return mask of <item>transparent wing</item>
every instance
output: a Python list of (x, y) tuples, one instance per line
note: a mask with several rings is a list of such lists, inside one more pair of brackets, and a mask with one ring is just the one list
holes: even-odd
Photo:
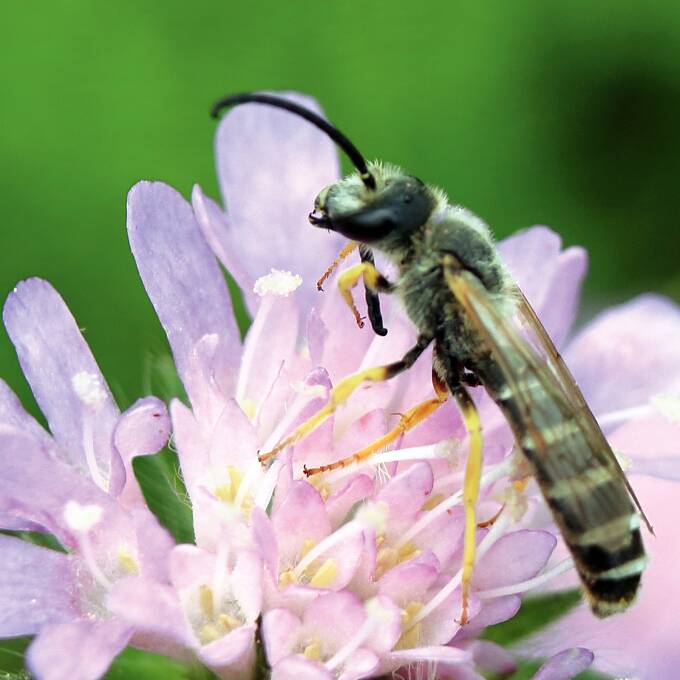
[[(488, 292), (475, 275), (462, 269), (452, 268), (447, 271), (447, 282), (485, 343), (491, 355), (503, 374), (537, 455), (545, 458), (546, 465), (555, 467), (555, 478), (568, 478), (577, 464), (575, 460), (565, 460), (564, 451), (570, 449), (566, 445), (554, 461), (549, 459), (552, 452), (540, 426), (542, 403), (527, 386), (537, 384), (549, 398), (551, 408), (557, 408), (567, 421), (577, 423), (580, 437), (585, 437), (588, 444), (587, 459), (582, 461), (583, 466), (606, 466), (625, 486), (652, 534), (652, 529), (626, 477), (573, 377), (531, 306), (518, 287), (513, 295), (512, 310), (505, 310)], [(611, 504), (619, 503), (617, 499), (611, 498)], [(599, 501), (607, 503), (606, 496)], [(584, 514), (590, 509), (584, 507)]]

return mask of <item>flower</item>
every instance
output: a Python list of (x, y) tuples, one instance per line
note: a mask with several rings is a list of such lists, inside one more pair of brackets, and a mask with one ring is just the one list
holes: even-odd
[[(174, 400), (171, 411), (181, 466), (192, 502), (198, 547), (214, 553), (224, 531), (238, 549), (258, 552), (263, 564), (263, 640), (276, 677), (360, 677), (436, 664), (444, 677), (472, 677), (474, 662), (507, 670), (511, 662), (502, 650), (474, 639), (482, 628), (513, 616), (520, 604), (520, 594), (562, 574), (571, 562), (548, 562), (556, 542), (533, 487), (525, 494), (507, 482), (517, 471), (509, 428), (487, 396), (478, 395), (485, 426), (485, 454), (489, 467), (484, 475), (480, 517), (493, 518), (504, 503), (506, 509), (489, 528), (480, 531), (469, 626), (460, 627), (461, 492), (465, 431), (455, 408), (449, 403), (418, 429), (403, 436), (395, 449), (376, 455), (368, 464), (304, 480), (301, 467), (332, 461), (385, 433), (392, 416), (430, 395), (427, 353), (406, 375), (362, 390), (312, 434), (263, 471), (256, 461), (257, 450), (267, 450), (324, 403), (330, 386), (355, 369), (392, 360), (413, 343), (414, 330), (398, 309), (385, 305), (390, 334), (386, 340), (358, 330), (338, 294), (330, 290), (320, 297), (313, 283), (340, 248), (337, 237), (307, 229), (303, 219), (318, 189), (336, 178), (337, 164), (328, 140), (312, 127), (281, 111), (244, 105), (225, 117), (217, 133), (218, 172), (228, 210), (226, 214), (196, 186), (190, 207), (179, 194), (162, 183), (139, 183), (128, 197), (128, 230), (139, 271), (167, 335), (192, 408)], [(557, 343), (563, 344), (574, 318), (586, 260), (582, 249), (561, 250), (558, 236), (544, 228), (536, 228), (501, 243), (501, 254)], [(241, 287), (254, 320), (242, 348), (232, 319), (230, 299), (223, 278), (201, 234)], [(386, 646), (371, 643), (375, 612), (394, 624), (393, 607), (399, 611), (399, 634)], [(590, 662), (587, 652), (570, 653), (551, 661), (540, 677), (565, 677), (563, 666), (583, 668)], [(354, 620), (351, 631), (335, 633), (327, 621)]]
[(36, 635), (26, 657), (32, 673), (48, 680), (100, 678), (114, 658), (130, 641), (145, 646), (130, 625), (111, 615), (106, 598), (116, 581), (135, 572), (160, 581), (167, 580), (167, 559), (172, 541), (146, 507), (130, 465), (134, 456), (154, 453), (166, 443), (170, 422), (164, 404), (153, 397), (141, 400), (121, 414), (70, 312), (54, 289), (44, 281), (35, 278), (19, 284), (5, 304), (3, 317), (25, 374), (51, 429), (49, 434), (25, 412), (9, 387), (0, 381), (0, 451), (3, 459), (0, 480), (0, 522), (4, 529), (25, 529), (54, 534), (65, 552), (47, 549), (12, 536), (0, 536), (3, 564), (0, 582), (0, 636)]

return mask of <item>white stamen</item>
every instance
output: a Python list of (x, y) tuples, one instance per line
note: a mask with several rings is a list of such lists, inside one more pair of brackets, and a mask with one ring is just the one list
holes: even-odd
[(288, 271), (279, 270), (272, 268), (269, 274), (261, 277), (257, 279), (254, 285), (253, 290), (258, 296), (263, 297), (269, 294), (281, 296), (287, 296), (298, 288), (302, 283), (302, 277), (299, 275), (295, 275)]
[(308, 567), (328, 550), (338, 544), (355, 534), (364, 530), (364, 525), (357, 521), (350, 521), (328, 536), (323, 540), (314, 546), (298, 563), (293, 571), (294, 578), (299, 581)]
[(239, 508), (241, 508), (246, 496), (250, 489), (255, 479), (262, 470), (262, 465), (256, 460), (249, 465), (243, 478), (239, 485), (237, 493), (234, 500), (234, 505)]
[(72, 377), (72, 386), (77, 396), (86, 406), (95, 407), (106, 401), (106, 392), (98, 375), (85, 371), (80, 371)]
[(103, 511), (101, 506), (93, 504), (87, 505), (83, 505), (74, 500), (69, 500), (66, 504), (64, 508), (63, 516), (69, 528), (79, 533), (86, 533), (100, 521)]
[[(399, 540), (396, 547), (400, 548), (410, 541), (419, 533), (435, 520), (449, 510), (462, 502), (463, 496), (463, 489), (461, 489), (426, 513), (412, 525), (409, 530), (404, 533)], [(483, 474), (480, 480), (480, 490), (483, 488), (492, 484), (501, 478), (508, 475), (513, 468), (515, 464), (514, 456), (510, 456), (502, 462)]]
[(332, 672), (347, 660), (367, 639), (379, 623), (378, 619), (368, 616), (362, 625), (354, 636), (324, 664), (328, 670)]
[(83, 505), (74, 500), (69, 500), (64, 509), (63, 516), (68, 526), (78, 534), (78, 545), (83, 559), (94, 579), (106, 590), (110, 589), (112, 584), (99, 567), (94, 556), (91, 542), (88, 534), (89, 530), (99, 522), (103, 512), (103, 507), (96, 505)]
[[(447, 584), (423, 607), (413, 619), (411, 627), (423, 620), (446, 600), (456, 589), (461, 583), (462, 579), (463, 569), (461, 568)], [(502, 535), (509, 522), (509, 518), (505, 514), (501, 514), (477, 547), (476, 556), (477, 563), (491, 547)]]
[(481, 598), (486, 599), (521, 593), (542, 585), (574, 567), (574, 561), (570, 558), (566, 558), (550, 569), (545, 571), (533, 578), (522, 582), (502, 587), (477, 592), (476, 595)]
[(276, 460), (269, 468), (257, 491), (254, 501), (254, 504), (264, 510), (268, 507), (278, 482), (278, 476), (283, 465), (282, 461)]
[(90, 475), (95, 484), (103, 490), (108, 492), (109, 486), (109, 481), (102, 473), (99, 467), (94, 448), (93, 414), (90, 410), (83, 412), (83, 420), (82, 425), (83, 429), (82, 436), (82, 442), (85, 458)]
[(212, 588), (214, 605), (216, 610), (220, 610), (225, 584), (228, 578), (228, 571), (229, 548), (226, 540), (222, 537), (219, 541), (214, 570)]

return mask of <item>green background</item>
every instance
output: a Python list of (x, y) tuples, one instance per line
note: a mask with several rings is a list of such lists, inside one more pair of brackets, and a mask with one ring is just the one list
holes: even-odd
[[(452, 2), (288, 1), (235, 3), (56, 0), (2, 3), (0, 34), (0, 135), (2, 218), (0, 229), (0, 293), (4, 296), (19, 279), (33, 275), (45, 277), (59, 289), (82, 326), (103, 370), (124, 406), (148, 388), (149, 356), (164, 352), (164, 338), (136, 273), (125, 235), (125, 194), (139, 178), (164, 179), (188, 195), (194, 181), (217, 197), (212, 146), (214, 123), (206, 114), (212, 101), (222, 94), (249, 89), (298, 89), (318, 96), (330, 117), (370, 156), (389, 160), (446, 189), (452, 200), (466, 205), (486, 219), (500, 237), (534, 223), (549, 224), (562, 233), (566, 244), (585, 244), (592, 258), (586, 291), (591, 307), (620, 300), (648, 288), (680, 297), (678, 190), (680, 171), (680, 4), (676, 0), (648, 2)], [(0, 338), (0, 373), (30, 405), (30, 398), (7, 337)]]

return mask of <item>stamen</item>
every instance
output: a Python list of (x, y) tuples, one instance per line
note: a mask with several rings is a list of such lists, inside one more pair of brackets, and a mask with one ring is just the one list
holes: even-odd
[(288, 271), (279, 270), (272, 268), (269, 274), (256, 279), (253, 290), (256, 294), (261, 297), (271, 294), (285, 297), (297, 289), (302, 283), (302, 276), (295, 274), (295, 275)]
[[(275, 489), (278, 482), (278, 478), (280, 471), (283, 466), (282, 462), (277, 460), (269, 467), (257, 491), (254, 502), (256, 506), (266, 510), (270, 503)], [(260, 467), (259, 463), (256, 464)]]
[(94, 526), (100, 521), (103, 510), (99, 505), (83, 505), (73, 500), (69, 500), (64, 509), (64, 518), (68, 526), (77, 534), (78, 544), (83, 560), (96, 582), (100, 584), (105, 590), (109, 590), (113, 585), (97, 564), (88, 532)]
[(325, 663), (326, 668), (332, 672), (340, 666), (366, 641), (377, 625), (383, 625), (391, 619), (388, 612), (380, 605), (378, 601), (374, 598), (366, 603), (367, 618), (354, 636)]
[(550, 569), (545, 571), (533, 578), (522, 582), (484, 591), (479, 591), (475, 594), (480, 598), (487, 599), (521, 593), (530, 590), (547, 582), (574, 567), (574, 561), (570, 558), (566, 558)]
[(363, 531), (364, 527), (360, 522), (354, 520), (342, 526), (312, 548), (298, 563), (293, 572), (295, 580), (298, 581), (302, 578), (307, 568), (323, 555), (326, 551), (355, 534)]
[(101, 472), (96, 457), (94, 448), (93, 415), (88, 408), (83, 413), (83, 424), (82, 443), (89, 472), (92, 479), (99, 488), (108, 492), (109, 485), (108, 480)]
[[(454, 576), (416, 615), (413, 619), (413, 626), (423, 620), (446, 600), (456, 589), (461, 583), (462, 579), (463, 569), (461, 568)], [(477, 547), (477, 563), (491, 547), (502, 535), (510, 520), (506, 515), (501, 515)]]

